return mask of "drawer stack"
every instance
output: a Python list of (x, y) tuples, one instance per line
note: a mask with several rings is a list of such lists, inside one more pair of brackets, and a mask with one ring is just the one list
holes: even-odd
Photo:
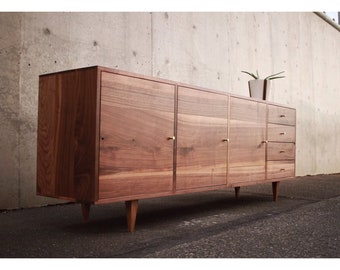
[(267, 180), (271, 180), (280, 178), (295, 177), (295, 149), (296, 119), (295, 110), (284, 107), (268, 105), (268, 121), (267, 136), (268, 140), (267, 149)]

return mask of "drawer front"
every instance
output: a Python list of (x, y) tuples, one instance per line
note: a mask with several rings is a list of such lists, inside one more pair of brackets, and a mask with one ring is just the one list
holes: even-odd
[(287, 160), (294, 159), (295, 157), (295, 144), (293, 143), (275, 143), (269, 142), (267, 148), (267, 160)]
[(271, 142), (295, 142), (295, 127), (293, 126), (280, 125), (272, 124), (268, 124), (268, 141)]
[(228, 187), (241, 186), (246, 185), (250, 183), (263, 182), (266, 178), (265, 170), (265, 166), (264, 164), (261, 166), (251, 166), (237, 167), (233, 167), (229, 168), (228, 173), (228, 177), (227, 181), (228, 183)]
[(294, 160), (288, 161), (290, 160), (286, 161), (268, 161), (267, 164), (267, 180), (274, 179), (295, 177), (295, 162)]
[(281, 124), (288, 125), (295, 125), (296, 123), (296, 113), (295, 109), (286, 108), (278, 106), (272, 105), (268, 105), (268, 122), (271, 123)]

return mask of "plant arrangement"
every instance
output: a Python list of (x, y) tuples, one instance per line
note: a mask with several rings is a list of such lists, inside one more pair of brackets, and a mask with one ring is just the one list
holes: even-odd
[[(272, 80), (286, 77), (284, 76), (277, 76), (279, 75), (285, 72), (286, 71), (281, 71), (281, 72), (270, 75), (264, 78), (264, 80)], [(253, 73), (252, 73), (245, 71), (240, 71), (247, 74), (254, 78), (256, 80), (260, 79), (259, 76), (258, 70), (257, 72), (256, 70), (256, 75)]]
[(279, 72), (268, 76), (261, 80), (258, 71), (256, 71), (256, 74), (245, 71), (240, 71), (251, 76), (255, 80), (249, 80), (248, 82), (250, 97), (265, 100), (268, 98), (270, 90), (270, 85), (271, 85), (270, 81), (275, 79), (284, 78), (285, 76), (280, 75), (285, 72), (283, 71)]

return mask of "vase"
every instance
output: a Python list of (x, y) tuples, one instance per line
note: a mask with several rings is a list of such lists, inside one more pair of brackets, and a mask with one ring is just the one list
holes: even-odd
[(269, 97), (270, 89), (270, 80), (263, 80), (257, 79), (259, 80), (252, 80), (248, 81), (249, 91), (251, 99), (252, 98), (258, 99), (265, 100)]

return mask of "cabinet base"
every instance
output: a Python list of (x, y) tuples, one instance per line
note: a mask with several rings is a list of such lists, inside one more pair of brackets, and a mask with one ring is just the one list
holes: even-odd
[(238, 199), (239, 197), (240, 187), (236, 187), (234, 188), (235, 192), (235, 199)]
[(127, 221), (128, 229), (129, 232), (134, 232), (135, 228), (135, 224), (136, 220), (138, 205), (138, 200), (133, 200), (131, 201), (127, 201), (125, 202), (126, 208)]
[[(128, 231), (130, 232), (134, 232), (135, 230), (136, 219), (137, 215), (138, 205), (138, 200), (132, 200), (128, 201), (125, 201), (126, 211), (127, 223)], [(82, 213), (84, 222), (87, 223), (89, 220), (89, 216), (91, 204), (86, 202), (82, 202), (81, 205)], [(272, 182), (273, 201), (277, 201), (278, 200), (279, 188), (279, 181), (275, 182)], [(239, 197), (240, 191), (240, 187), (236, 187), (234, 188), (235, 192), (235, 198), (238, 199)]]
[(89, 220), (89, 216), (91, 204), (89, 203), (84, 203), (86, 202), (82, 203), (81, 204), (83, 219), (84, 223), (87, 223)]
[[(272, 186), (273, 200), (274, 201), (276, 202), (278, 200), (279, 188), (279, 184), (280, 182), (278, 181), (276, 182), (272, 182)], [(234, 187), (235, 193), (235, 198), (238, 199), (239, 197), (240, 191), (240, 187), (238, 186), (239, 187)]]
[(281, 182), (272, 182), (272, 187), (273, 197), (273, 201), (277, 202), (276, 201), (278, 200), (279, 188), (279, 183)]

